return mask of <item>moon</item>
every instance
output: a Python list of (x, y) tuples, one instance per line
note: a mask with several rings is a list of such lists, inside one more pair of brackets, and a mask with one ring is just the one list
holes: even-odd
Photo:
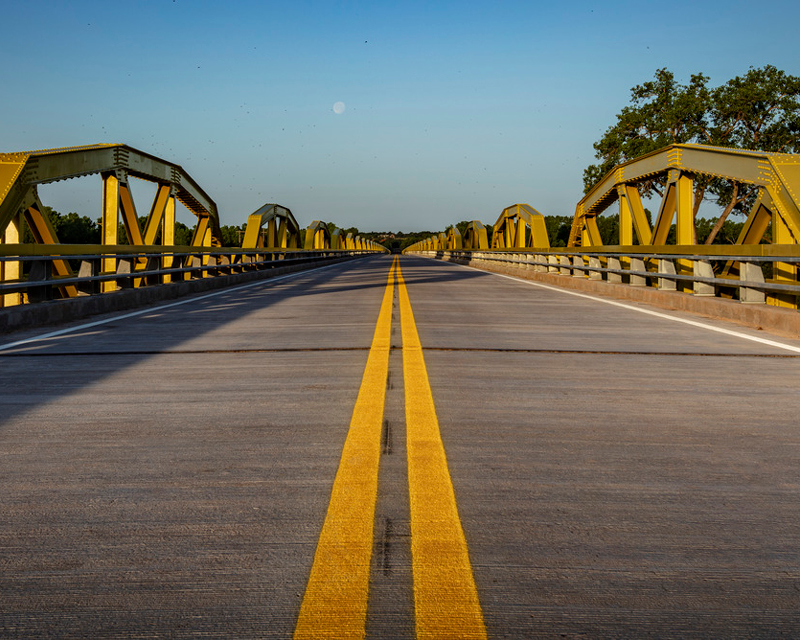
[(345, 103), (341, 101), (338, 101), (333, 104), (333, 110), (335, 114), (339, 115), (345, 112), (346, 107)]

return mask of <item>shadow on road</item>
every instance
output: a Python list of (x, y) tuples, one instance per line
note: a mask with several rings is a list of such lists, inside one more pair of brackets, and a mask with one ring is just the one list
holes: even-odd
[[(266, 309), (278, 307), (292, 299), (314, 297), (313, 318), (298, 318), (292, 331), (302, 333), (304, 320), (313, 320), (316, 328), (308, 333), (306, 342), (310, 348), (368, 349), (392, 257), (382, 255), (369, 257), (316, 270), (296, 273), (281, 279), (269, 279), (208, 294), (195, 295), (175, 303), (153, 305), (131, 318), (127, 312), (99, 318), (104, 324), (88, 327), (95, 319), (74, 323), (75, 331), (54, 338), (39, 340), (0, 352), (0, 366), (3, 370), (3, 384), (0, 393), (0, 424), (28, 410), (76, 392), (126, 368), (134, 366), (151, 357), (165, 353), (198, 353), (190, 345), (197, 339)], [(315, 336), (324, 338), (326, 310), (333, 304), (342, 304), (353, 292), (375, 290), (372, 302), (374, 318), (354, 317), (355, 321), (371, 326), (356, 342), (349, 344), (314, 344)], [(427, 283), (470, 280), (487, 276), (479, 272), (452, 268), (438, 261), (404, 256), (401, 260), (405, 281), (410, 286)], [(293, 350), (287, 343), (266, 345), (254, 344), (219, 345), (220, 350), (242, 351), (255, 350)], [(5, 340), (5, 344), (24, 338), (50, 333), (52, 328), (31, 335), (16, 335)], [(275, 311), (276, 324), (288, 320)]]

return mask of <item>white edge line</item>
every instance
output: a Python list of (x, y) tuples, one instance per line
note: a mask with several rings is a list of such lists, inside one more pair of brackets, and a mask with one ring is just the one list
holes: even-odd
[(226, 287), (214, 292), (198, 296), (190, 296), (178, 301), (154, 307), (149, 307), (121, 315), (116, 315), (112, 317), (67, 328), (0, 345), (0, 351), (8, 350), (23, 345), (46, 340), (55, 337), (79, 331), (108, 323), (191, 303), (228, 293), (250, 288), (262, 284), (268, 284), (335, 266), (341, 263), (335, 263), (279, 276), (257, 280), (253, 282), (233, 287)]
[(455, 263), (451, 263), (461, 267), (500, 277), (510, 279), (525, 284), (578, 297), (587, 299), (657, 317), (719, 333), (763, 344), (796, 353), (800, 353), (800, 347), (794, 346), (728, 329), (717, 327), (699, 322), (635, 306), (582, 293), (513, 276), (493, 272)]

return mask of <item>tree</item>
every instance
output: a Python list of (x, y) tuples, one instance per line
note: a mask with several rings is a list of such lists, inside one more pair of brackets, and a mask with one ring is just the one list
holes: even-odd
[[(654, 80), (635, 86), (631, 91), (631, 105), (624, 107), (617, 116), (617, 120), (593, 146), (600, 163), (591, 165), (584, 171), (584, 184), (586, 193), (609, 171), (618, 164), (671, 144), (682, 143), (699, 143), (776, 152), (794, 152), (800, 149), (800, 79), (769, 65), (758, 69), (752, 68), (743, 76), (737, 76), (718, 88), (708, 88), (708, 77), (702, 74), (694, 74), (687, 85), (679, 84), (672, 73), (665, 68), (657, 71)], [(695, 179), (694, 214), (709, 193), (723, 211), (706, 240), (707, 245), (713, 242), (731, 211), (746, 209), (755, 196), (755, 188), (734, 181), (699, 176)], [(640, 186), (641, 195), (663, 194), (663, 178), (644, 182)]]
[[(737, 76), (713, 91), (712, 121), (716, 136), (727, 141), (730, 146), (774, 152), (795, 153), (800, 150), (800, 78), (788, 75), (771, 65), (758, 69), (751, 68), (744, 76)], [(735, 209), (749, 209), (756, 196), (757, 189), (751, 185), (725, 180), (715, 180), (712, 189), (723, 211), (706, 240), (706, 244), (711, 244), (722, 228), (729, 214)]]
[[(44, 206), (41, 211), (49, 220), (61, 244), (99, 244), (101, 240), (101, 232), (99, 224), (86, 216), (80, 216), (74, 212), (62, 214), (48, 206)], [(26, 227), (23, 233), (22, 242), (27, 243), (35, 242), (33, 233)]]
[(242, 241), (242, 237), (244, 233), (244, 228), (233, 225), (225, 225), (220, 227), (221, 233), (221, 242), (223, 247), (241, 247)]
[[(606, 131), (603, 137), (593, 145), (600, 163), (596, 165), (590, 165), (584, 172), (584, 184), (586, 193), (616, 165), (672, 144), (699, 142), (715, 144), (709, 123), (708, 114), (711, 102), (711, 91), (707, 88), (708, 77), (701, 74), (692, 75), (688, 86), (677, 83), (673, 73), (664, 68), (657, 71), (654, 80), (633, 87), (631, 91), (632, 106), (625, 106), (617, 117), (617, 123)], [(644, 182), (641, 189), (643, 197), (656, 192), (661, 196), (663, 184), (656, 180)], [(697, 206), (703, 197), (706, 184), (699, 180), (695, 185), (695, 202)]]

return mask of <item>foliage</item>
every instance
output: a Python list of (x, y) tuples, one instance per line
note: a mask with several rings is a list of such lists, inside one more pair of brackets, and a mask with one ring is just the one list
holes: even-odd
[[(42, 212), (48, 219), (53, 227), (57, 237), (62, 244), (99, 244), (101, 240), (101, 231), (99, 223), (91, 220), (88, 216), (80, 216), (76, 213), (72, 212), (65, 214), (61, 214), (50, 207), (44, 206)], [(34, 243), (33, 233), (26, 226), (23, 232), (22, 243)]]
[(566, 247), (568, 241), (573, 219), (571, 216), (552, 216), (544, 215), (545, 224), (548, 234), (549, 243), (551, 248)]
[(174, 237), (175, 246), (190, 246), (194, 232), (194, 227), (191, 228), (184, 224), (178, 221), (175, 222)]
[(244, 226), (224, 225), (226, 226), (221, 226), (221, 241), (223, 247), (241, 247), (244, 233)]

